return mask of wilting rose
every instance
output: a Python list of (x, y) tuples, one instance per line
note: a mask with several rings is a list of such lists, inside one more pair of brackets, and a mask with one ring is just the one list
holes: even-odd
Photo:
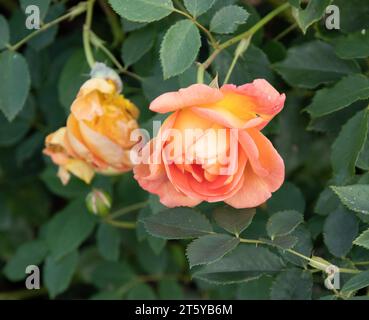
[(68, 181), (71, 173), (88, 183), (90, 182), (96, 172), (104, 174), (117, 174), (132, 170), (132, 165), (129, 155), (131, 147), (136, 143), (130, 139), (131, 131), (138, 127), (136, 120), (139, 112), (135, 105), (121, 95), (119, 85), (113, 80), (101, 78), (92, 78), (84, 83), (71, 107), (71, 113), (68, 118), (66, 126), (51, 134), (46, 139), (46, 147), (43, 152), (52, 159), (55, 164), (59, 165), (59, 176), (65, 185)]
[[(196, 84), (176, 92), (165, 93), (154, 100), (150, 106), (150, 110), (161, 113), (172, 112), (163, 124), (157, 136), (141, 149), (142, 163), (134, 168), (135, 177), (142, 188), (159, 196), (162, 203), (168, 207), (183, 206), (194, 206), (203, 201), (213, 202), (222, 201), (236, 208), (255, 207), (263, 203), (280, 187), (284, 180), (284, 162), (271, 143), (260, 131), (283, 107), (286, 95), (278, 93), (267, 81), (259, 79), (250, 84), (246, 84), (242, 86), (226, 85), (219, 89), (200, 84)], [(189, 129), (193, 131), (202, 129), (203, 134), (194, 140), (183, 138)], [(226, 133), (221, 138), (217, 138), (213, 131)]]

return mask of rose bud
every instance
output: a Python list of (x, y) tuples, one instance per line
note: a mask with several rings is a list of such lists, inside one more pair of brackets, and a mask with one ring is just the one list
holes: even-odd
[(131, 132), (138, 128), (137, 119), (139, 115), (139, 111), (137, 107), (120, 93), (121, 85), (118, 77), (112, 77), (112, 70), (108, 68), (109, 72), (104, 72), (98, 64), (99, 69), (91, 74), (97, 76), (85, 82), (80, 89), (78, 94), (71, 107), (71, 113), (68, 118), (66, 127), (51, 134), (46, 138), (46, 147), (44, 151), (60, 168), (58, 174), (64, 184), (68, 183), (71, 173), (87, 183), (91, 181), (95, 173), (108, 174), (117, 174), (126, 172), (131, 170), (133, 166), (130, 159), (130, 151), (137, 141), (131, 141)]
[(101, 216), (105, 216), (109, 214), (112, 204), (112, 200), (109, 194), (103, 191), (98, 189), (94, 189), (87, 195), (86, 200), (86, 205), (88, 210), (93, 214)]

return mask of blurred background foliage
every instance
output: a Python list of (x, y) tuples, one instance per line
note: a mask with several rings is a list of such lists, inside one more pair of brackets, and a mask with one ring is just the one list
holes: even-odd
[[(68, 13), (79, 1), (0, 0), (0, 118), (0, 299), (56, 298), (73, 299), (173, 299), (191, 298), (234, 299), (326, 299), (368, 297), (367, 287), (369, 278), (367, 273), (346, 291), (333, 293), (324, 287), (325, 274), (308, 266), (308, 262), (272, 246), (268, 250), (262, 246), (246, 245), (250, 259), (259, 254), (273, 254), (284, 265), (278, 272), (259, 274), (249, 281), (227, 281), (225, 277), (214, 282), (229, 283), (221, 286), (214, 283), (202, 268), (193, 278), (185, 253), (189, 240), (167, 240), (148, 233), (142, 220), (164, 212), (164, 208), (155, 197), (141, 190), (130, 173), (117, 177), (96, 177), (90, 187), (75, 178), (64, 188), (56, 176), (56, 168), (42, 153), (45, 135), (64, 125), (70, 106), (81, 84), (88, 78), (89, 68), (83, 51), (82, 36), (84, 12), (47, 29), (14, 51), (12, 46), (32, 32), (25, 28), (24, 6), (36, 3), (41, 5), (42, 20), (46, 23)], [(288, 233), (297, 239), (293, 249), (307, 256), (320, 256), (343, 268), (365, 271), (369, 265), (369, 239), (368, 230), (354, 246), (353, 241), (368, 229), (369, 215), (369, 141), (365, 143), (368, 130), (369, 66), (369, 2), (365, 0), (311, 0), (308, 6), (304, 1), (290, 0), (294, 14), (288, 8), (255, 33), (247, 50), (237, 62), (228, 82), (241, 85), (257, 78), (265, 78), (288, 97), (282, 113), (264, 130), (286, 162), (286, 183), (266, 204), (259, 208), (242, 236), (252, 239), (268, 238), (267, 221), (277, 213), (288, 210), (304, 216), (298, 227), (289, 229)], [(175, 12), (148, 22), (136, 22), (123, 18), (131, 12), (123, 9), (123, 17), (113, 11), (108, 1), (97, 0), (91, 28), (123, 66), (124, 95), (133, 101), (141, 110), (140, 125), (149, 128), (154, 115), (148, 109), (149, 102), (163, 92), (180, 89), (196, 82), (197, 66), (193, 63), (180, 70), (168, 70), (164, 80), (162, 65), (173, 63), (160, 59), (160, 48), (167, 29), (186, 17)], [(221, 43), (247, 30), (285, 1), (207, 0), (202, 1), (174, 0), (173, 5), (212, 31), (213, 37)], [(135, 229), (119, 228), (87, 212), (84, 200), (93, 187), (109, 192), (113, 200), (113, 212), (126, 208), (138, 208), (124, 215), (124, 221), (137, 222)], [(205, 73), (205, 80), (208, 84), (217, 74), (222, 84), (234, 56), (235, 44), (222, 51)], [(42, 290), (27, 291), (24, 286), (25, 267), (31, 264), (40, 265), (42, 275)], [(333, 3), (340, 8), (340, 30), (327, 30), (324, 24), (325, 7)], [(214, 221), (214, 211), (224, 206), (220, 204), (201, 204), (196, 210), (209, 218), (215, 231), (222, 232)], [(201, 48), (192, 60), (204, 62), (212, 51), (205, 34), (201, 33)], [(331, 189), (331, 185), (337, 186), (360, 185), (358, 190), (336, 189), (343, 202)], [(95, 48), (97, 60), (113, 65), (101, 49)], [(137, 5), (142, 5), (142, 16), (158, 13), (137, 1)], [(212, 21), (220, 11), (234, 5), (234, 10)], [(342, 286), (354, 276), (345, 272), (341, 277)], [(25, 64), (12, 65), (11, 59), (24, 59)], [(110, 2), (120, 14), (119, 0)], [(189, 37), (188, 48), (192, 48), (194, 37)], [(188, 59), (185, 52), (176, 59)], [(27, 77), (31, 87), (27, 91)]]

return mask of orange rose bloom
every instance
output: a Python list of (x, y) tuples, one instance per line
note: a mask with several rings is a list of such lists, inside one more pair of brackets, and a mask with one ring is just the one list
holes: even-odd
[[(226, 85), (219, 89), (202, 84), (195, 84), (185, 89), (161, 95), (151, 103), (150, 110), (162, 113), (172, 112), (163, 124), (157, 137), (152, 140), (142, 148), (143, 161), (134, 168), (135, 177), (142, 188), (159, 196), (162, 203), (168, 207), (183, 206), (194, 206), (204, 201), (212, 202), (223, 201), (236, 208), (255, 207), (265, 202), (283, 183), (285, 170), (283, 160), (270, 142), (260, 131), (283, 107), (286, 95), (280, 94), (266, 81), (261, 79), (242, 86)], [(202, 128), (203, 134), (190, 142), (184, 138), (188, 129), (194, 131)], [(223, 130), (225, 134), (221, 142), (213, 133)], [(170, 131), (175, 131), (176, 135), (172, 135)]]
[(49, 135), (46, 139), (46, 147), (44, 151), (59, 167), (59, 176), (64, 184), (68, 183), (71, 173), (87, 183), (91, 181), (96, 172), (104, 174), (117, 174), (132, 170), (132, 164), (129, 156), (131, 147), (136, 143), (130, 140), (131, 131), (138, 128), (136, 120), (140, 114), (136, 106), (120, 94), (117, 83), (109, 79), (99, 78), (92, 78), (84, 83), (71, 107), (71, 113), (67, 121), (67, 126)]

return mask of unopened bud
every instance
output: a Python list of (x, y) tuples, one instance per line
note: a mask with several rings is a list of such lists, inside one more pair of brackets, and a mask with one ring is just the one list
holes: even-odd
[(94, 214), (97, 215), (101, 216), (105, 216), (109, 214), (111, 208), (112, 202), (111, 198), (109, 194), (103, 191), (98, 189), (94, 189), (87, 195), (86, 200), (86, 205), (89, 211)]

